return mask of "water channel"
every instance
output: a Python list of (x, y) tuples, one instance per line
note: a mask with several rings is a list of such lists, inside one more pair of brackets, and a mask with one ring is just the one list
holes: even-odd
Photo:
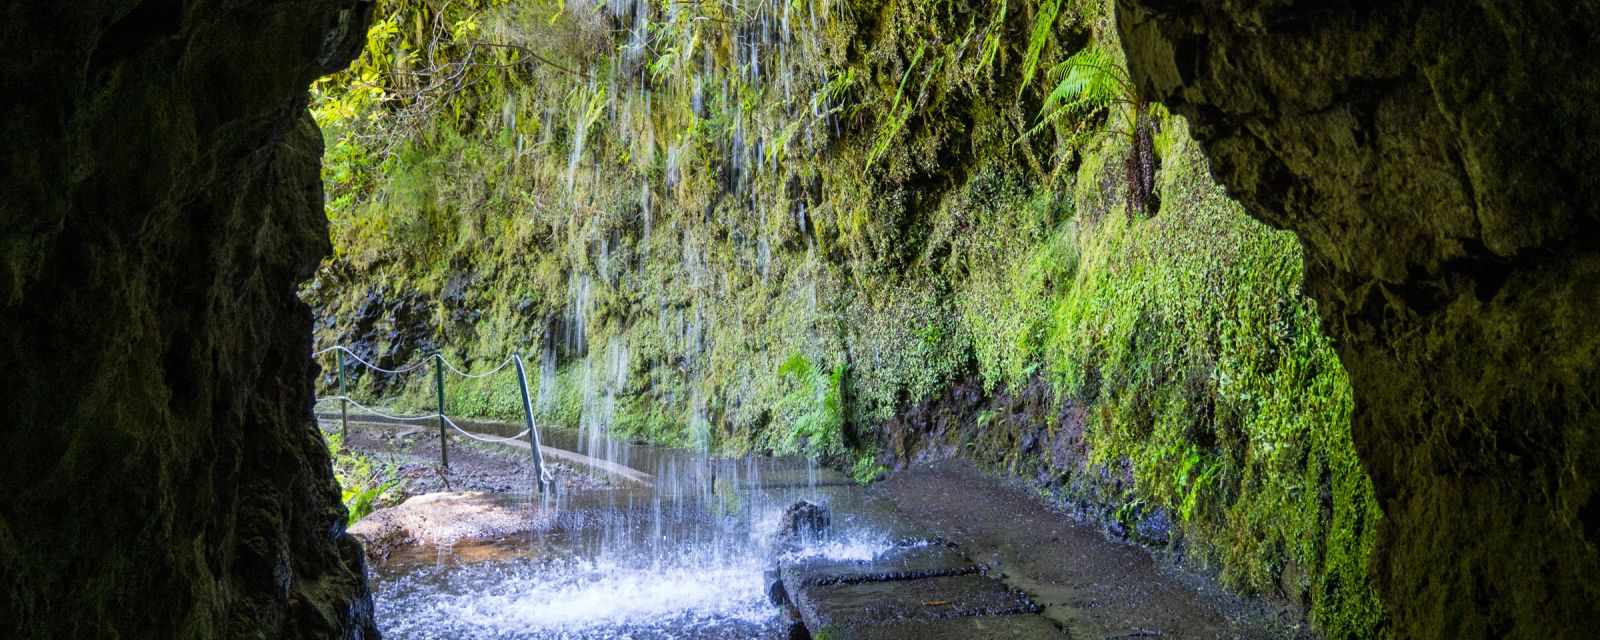
[(548, 446), (594, 452), (651, 476), (648, 484), (616, 480), (538, 495), (530, 489), (497, 498), (520, 512), (532, 523), (528, 533), (487, 542), (461, 543), (448, 548), (404, 547), (372, 568), (378, 618), (386, 638), (659, 638), (718, 639), (782, 637), (787, 622), (765, 596), (763, 574), (773, 555), (772, 542), (785, 508), (799, 499), (826, 505), (834, 511), (834, 527), (826, 539), (809, 541), (800, 553), (866, 560), (889, 548), (894, 540), (849, 514), (862, 498), (861, 490), (840, 474), (804, 460), (757, 457), (718, 460), (701, 453), (593, 440), (588, 434), (554, 431), (545, 435)]

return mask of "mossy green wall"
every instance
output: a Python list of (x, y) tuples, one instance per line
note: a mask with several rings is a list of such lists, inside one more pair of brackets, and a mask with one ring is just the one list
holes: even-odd
[[(1159, 116), (1159, 209), (1130, 215), (1120, 193), (1127, 124), (1116, 113), (1061, 121), (1040, 136), (1023, 137), (1056, 79), (1049, 68), (1086, 45), (1116, 50), (1109, 9), (1098, 2), (755, 2), (687, 8), (679, 3), (492, 1), (456, 2), (447, 16), (433, 16), (420, 3), (388, 0), (357, 70), (318, 85), (315, 102), (330, 138), (326, 180), (336, 256), (306, 293), (327, 318), (323, 342), (361, 340), (401, 361), (436, 343), (455, 359), (491, 366), (513, 350), (537, 359), (543, 344), (562, 345), (545, 419), (570, 426), (603, 414), (613, 431), (632, 437), (728, 450), (807, 451), (872, 474), (874, 428), (903, 408), (975, 372), (991, 392), (1043, 375), (1062, 395), (1087, 406), (1086, 441), (1099, 464), (1131, 467), (1135, 483), (1118, 501), (1176, 513), (1191, 557), (1242, 589), (1303, 595), (1330, 636), (1368, 635), (1383, 619), (1366, 577), (1377, 510), (1350, 441), (1350, 386), (1301, 290), (1301, 254), (1295, 239), (1250, 220), (1214, 183), (1182, 120)], [(451, 412), (513, 417), (521, 411), (513, 380), (452, 385)], [(433, 59), (474, 60), (459, 91), (409, 94), (434, 29), (444, 34)], [(431, 381), (419, 376), (395, 402), (431, 403)], [(418, 300), (401, 319), (398, 299)]]

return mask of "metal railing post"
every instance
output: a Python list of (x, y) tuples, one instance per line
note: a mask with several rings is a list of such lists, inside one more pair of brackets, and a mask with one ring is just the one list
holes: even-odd
[(525, 422), (529, 436), (530, 449), (532, 454), (537, 487), (540, 494), (546, 491), (544, 470), (542, 464), (542, 455), (540, 439), (536, 428), (532, 402), (528, 387), (524, 364), (519, 354), (514, 353), (512, 357), (517, 374), (518, 381), (525, 412)]
[(338, 372), (338, 387), (341, 398), (341, 441), (348, 447), (348, 395), (345, 374), (344, 354), (342, 350), (335, 349)]
[(449, 469), (447, 443), (447, 437), (445, 416), (445, 396), (443, 372), (443, 359), (441, 354), (435, 354), (434, 373), (438, 407), (438, 425), (440, 438), (441, 458), (441, 465), (445, 470)]

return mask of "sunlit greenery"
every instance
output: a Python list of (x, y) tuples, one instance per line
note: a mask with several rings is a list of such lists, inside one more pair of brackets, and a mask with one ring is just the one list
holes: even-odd
[(377, 508), (390, 505), (402, 495), (404, 480), (398, 476), (398, 468), (394, 463), (378, 461), (367, 455), (344, 448), (343, 436), (336, 432), (324, 432), (333, 461), (335, 477), (341, 489), (341, 499), (347, 510), (348, 525), (353, 525)]
[[(1350, 387), (1301, 288), (1301, 253), (1293, 237), (1251, 221), (1214, 183), (1183, 122), (1133, 96), (1119, 57), (1110, 2), (1061, 0), (984, 2), (804, 0), (729, 3), (381, 0), (367, 51), (351, 70), (318, 83), (313, 101), (329, 140), (325, 176), (335, 255), (307, 296), (341, 323), (322, 329), (324, 341), (367, 336), (379, 350), (395, 345), (391, 326), (354, 327), (370, 297), (424, 299), (426, 335), (455, 359), (491, 367), (513, 351), (531, 358), (557, 343), (558, 365), (539, 418), (565, 427), (604, 412), (617, 435), (671, 444), (820, 456), (866, 481), (881, 473), (874, 428), (897, 412), (971, 375), (990, 393), (1042, 379), (1084, 410), (1089, 467), (1057, 470), (1091, 478), (1106, 469), (1130, 469), (1134, 483), (1114, 499), (1123, 518), (1163, 508), (1177, 519), (1191, 559), (1244, 591), (1303, 589), (1318, 625), (1332, 636), (1362, 635), (1382, 621), (1366, 572), (1378, 513), (1350, 442)], [(450, 411), (521, 419), (515, 379), (502, 376), (448, 387)], [(1147, 211), (1128, 213), (1130, 147), (1149, 143), (1153, 197)], [(419, 375), (390, 399), (423, 407), (433, 404), (431, 381)], [(544, 334), (553, 327), (580, 327), (583, 346)], [(985, 460), (1014, 460), (1020, 452), (979, 452)], [(996, 429), (992, 413), (972, 428)]]

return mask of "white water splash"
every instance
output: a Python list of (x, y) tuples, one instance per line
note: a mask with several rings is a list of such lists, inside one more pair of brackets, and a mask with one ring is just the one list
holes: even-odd
[[(393, 637), (444, 635), (452, 637), (477, 638), (739, 637), (771, 627), (778, 620), (778, 611), (765, 600), (760, 567), (753, 559), (747, 563), (655, 568), (626, 567), (579, 561), (548, 565), (479, 565), (454, 569), (441, 588), (399, 584), (378, 600), (397, 610), (380, 613), (380, 618), (398, 622), (384, 631)], [(417, 597), (405, 597), (410, 589)]]
[[(844, 562), (870, 562), (899, 545), (885, 539), (879, 538), (860, 537), (830, 540), (807, 546), (797, 551), (786, 554), (782, 557), (793, 560), (817, 559)], [(924, 546), (925, 542), (918, 542), (907, 546), (913, 547)]]

